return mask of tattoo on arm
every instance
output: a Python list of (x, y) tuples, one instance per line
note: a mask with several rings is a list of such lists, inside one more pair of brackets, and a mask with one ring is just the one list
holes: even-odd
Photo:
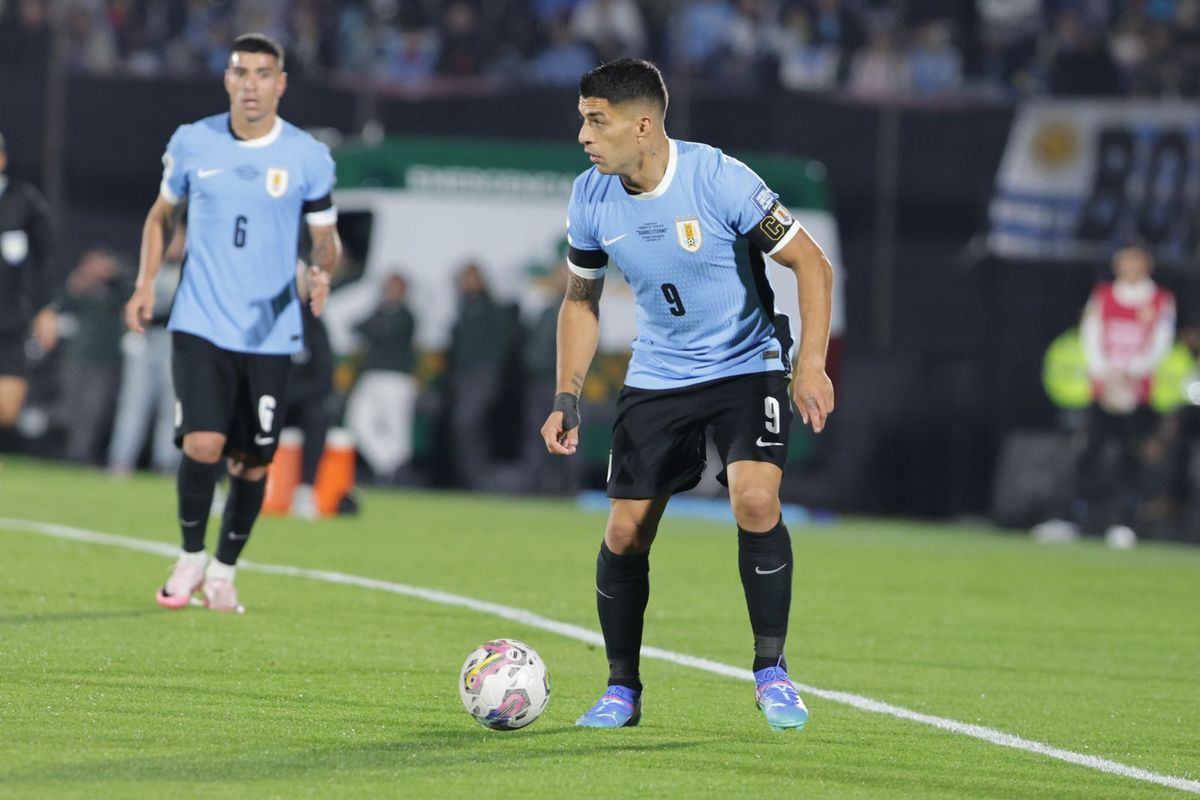
[(566, 299), (574, 301), (581, 301), (594, 300), (598, 298), (601, 281), (584, 279), (577, 275), (571, 274), (566, 294)]
[(314, 236), (312, 251), (312, 262), (327, 271), (331, 271), (336, 265), (337, 255), (337, 246), (336, 233), (331, 230)]
[(572, 388), (577, 395), (581, 394), (583, 389), (585, 379), (585, 375), (580, 372), (575, 372), (571, 379), (571, 384)]

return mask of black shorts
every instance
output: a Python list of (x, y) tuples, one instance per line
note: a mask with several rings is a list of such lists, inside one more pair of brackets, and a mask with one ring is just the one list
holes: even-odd
[(16, 334), (0, 334), (0, 376), (24, 378), (28, 375), (28, 365), (26, 353), (26, 338), (23, 332)]
[[(648, 390), (624, 386), (618, 400), (608, 478), (609, 498), (648, 499), (685, 491), (697, 485), (705, 469), (705, 431), (710, 427), (723, 466), (738, 461), (769, 462), (783, 468), (787, 458), (792, 415), (788, 376), (780, 371), (740, 376), (673, 390)], [(724, 469), (718, 477), (724, 482)]]
[(214, 432), (226, 435), (225, 454), (237, 458), (252, 467), (270, 464), (276, 449), (285, 410), (287, 384), (292, 362), (290, 356), (240, 353), (223, 349), (200, 337), (176, 331), (172, 335), (172, 371), (176, 395), (175, 442), (180, 447), (185, 434), (196, 432)]

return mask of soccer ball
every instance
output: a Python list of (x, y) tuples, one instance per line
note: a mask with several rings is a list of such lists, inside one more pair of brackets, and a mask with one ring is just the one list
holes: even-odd
[(461, 699), (466, 709), (478, 723), (495, 730), (514, 730), (527, 726), (538, 718), (547, 706), (550, 694), (550, 678), (544, 663), (538, 654), (532, 647), (513, 639), (498, 639), (481, 644), (467, 658), (460, 673), (459, 690)]

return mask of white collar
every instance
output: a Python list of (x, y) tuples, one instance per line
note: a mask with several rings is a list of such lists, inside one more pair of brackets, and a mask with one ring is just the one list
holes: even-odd
[(262, 148), (268, 146), (277, 140), (281, 134), (282, 130), (283, 122), (281, 118), (277, 116), (275, 121), (270, 131), (264, 135), (260, 137), (252, 139), (236, 139), (237, 143), (241, 146), (249, 148)]
[(1141, 305), (1150, 300), (1156, 290), (1156, 285), (1149, 277), (1134, 283), (1129, 283), (1121, 281), (1115, 281), (1113, 285), (1113, 295), (1117, 302), (1125, 306), (1134, 306)]
[(662, 196), (670, 186), (676, 173), (678, 156), (676, 140), (668, 139), (669, 144), (668, 157), (668, 163), (663, 177), (655, 188), (647, 192), (629, 195), (634, 199), (639, 200), (649, 200)]

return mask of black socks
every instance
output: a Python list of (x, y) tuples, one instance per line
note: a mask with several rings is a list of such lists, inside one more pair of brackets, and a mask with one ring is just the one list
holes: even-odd
[(610, 668), (609, 685), (620, 685), (639, 691), (643, 690), (639, 675), (639, 665), (644, 615), (649, 593), (649, 568), (648, 553), (619, 555), (613, 554), (602, 541), (597, 562), (596, 577), (597, 607)]
[(222, 465), (221, 461), (210, 464), (197, 461), (184, 454), (179, 465), (177, 476), (178, 513), (184, 552), (194, 553), (203, 551), (206, 529), (215, 487)]
[(217, 561), (230, 566), (234, 566), (248, 539), (252, 528), (262, 507), (265, 491), (265, 478), (253, 482), (231, 476), (229, 484), (229, 493), (226, 503), (215, 557)]
[(739, 568), (755, 642), (754, 671), (777, 665), (787, 666), (782, 661), (790, 608), (793, 571), (793, 558), (789, 533), (781, 518), (779, 522), (772, 530), (762, 533), (750, 532), (740, 528), (738, 532)]

